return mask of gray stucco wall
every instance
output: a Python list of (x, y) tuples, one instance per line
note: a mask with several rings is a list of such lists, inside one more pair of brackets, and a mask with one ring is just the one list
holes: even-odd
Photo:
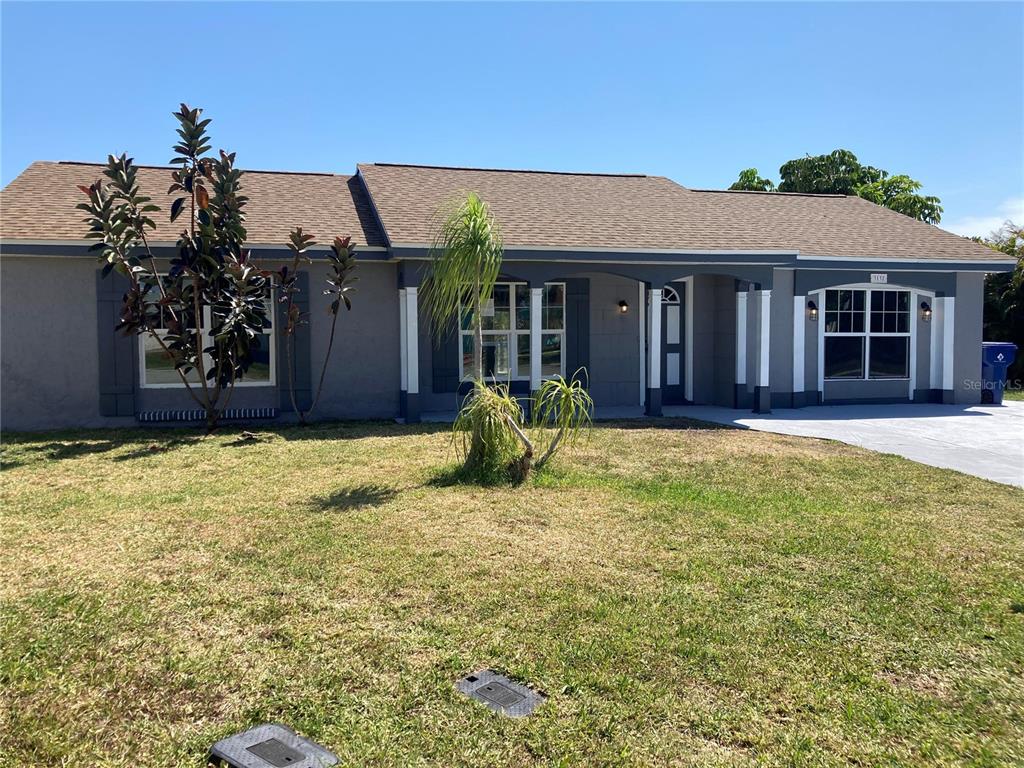
[[(315, 414), (320, 418), (392, 418), (397, 416), (400, 378), (399, 318), (396, 264), (366, 261), (359, 263), (356, 273), (359, 277), (351, 311), (341, 310), (334, 346), (325, 380), (324, 392)], [(328, 270), (326, 265), (315, 264), (310, 269), (311, 361), (314, 388), (320, 373), (329, 340), (330, 297), (322, 295)]]
[(2, 311), (0, 335), (0, 427), (5, 430), (27, 430), (101, 426), (112, 422), (99, 416), (95, 263), (92, 259), (47, 257), (23, 257), (3, 255), (0, 259), (0, 304)]
[(981, 354), (984, 289), (984, 274), (962, 272), (956, 274), (956, 294), (954, 320), (954, 354), (953, 375), (954, 399), (956, 403), (975, 404), (980, 402), (981, 392), (978, 386), (981, 374)]
[[(640, 395), (639, 313), (636, 309), (638, 293), (638, 282), (606, 274), (589, 274), (590, 286), (590, 393), (597, 407), (638, 406)], [(619, 312), (618, 302), (625, 299), (631, 309), (625, 314)]]
[(732, 407), (734, 403), (735, 370), (736, 352), (736, 302), (735, 281), (732, 277), (718, 276), (714, 278), (714, 327), (712, 357), (713, 377), (713, 386), (710, 402), (715, 405)]

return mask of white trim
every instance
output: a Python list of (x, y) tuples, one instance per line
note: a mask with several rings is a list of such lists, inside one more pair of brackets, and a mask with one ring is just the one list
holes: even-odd
[[(0, 247), (25, 245), (50, 247), (57, 246), (90, 246), (96, 244), (98, 240), (85, 239), (55, 240), (42, 240), (6, 238), (0, 240)], [(251, 250), (258, 249), (278, 249), (287, 250), (288, 246), (286, 243), (275, 244), (271, 243), (246, 243), (245, 247)], [(353, 244), (357, 251), (383, 252), (388, 251), (388, 247)], [(154, 248), (159, 247), (173, 248), (177, 246), (176, 241), (149, 241), (149, 245)], [(316, 244), (308, 248), (309, 251), (320, 252), (330, 251), (330, 246), (325, 244)]]
[[(563, 281), (545, 282), (542, 289), (529, 289), (526, 281), (498, 281), (496, 285), (509, 287), (509, 299), (510, 325), (509, 329), (483, 330), (483, 336), (485, 341), (490, 337), (504, 337), (508, 339), (509, 349), (509, 375), (485, 377), (491, 382), (509, 382), (514, 381), (527, 382), (533, 391), (539, 388), (541, 381), (566, 375), (567, 311), (567, 284)], [(539, 379), (534, 387), (532, 371), (520, 367), (518, 357), (518, 347), (519, 337), (526, 336), (530, 339), (530, 368), (533, 362), (534, 320), (532, 301), (532, 293), (530, 311), (531, 327), (527, 329), (517, 328), (516, 289), (525, 287), (529, 290), (542, 290), (550, 286), (562, 286), (562, 329), (549, 329), (543, 327), (543, 292), (541, 296), (540, 316), (537, 322), (536, 342), (539, 348)], [(543, 365), (542, 352), (544, 335), (557, 335), (561, 337), (559, 373), (544, 376), (542, 372)], [(464, 337), (473, 334), (473, 330), (461, 328), (461, 312), (460, 310), (459, 347), (459, 371), (460, 381), (467, 381), (471, 379), (471, 373), (465, 369), (463, 350)]]
[(909, 319), (910, 327), (909, 354), (909, 370), (908, 399), (913, 401), (917, 377), (916, 373), (917, 363), (917, 330), (919, 314), (918, 303), (918, 293), (912, 290), (910, 293), (910, 315)]
[(646, 378), (647, 370), (646, 360), (647, 350), (646, 345), (647, 341), (646, 310), (646, 288), (643, 281), (638, 281), (638, 339), (640, 368), (639, 385), (639, 406), (644, 406), (646, 399)]
[(793, 379), (792, 384), (794, 393), (803, 392), (805, 388), (804, 384), (805, 376), (805, 342), (806, 320), (805, 311), (807, 296), (797, 296), (793, 297)]
[(736, 327), (735, 384), (746, 385), (747, 363), (747, 331), (748, 309), (748, 291), (736, 292)]
[(685, 287), (685, 325), (684, 332), (685, 336), (684, 385), (684, 396), (687, 401), (693, 402), (694, 354), (693, 350), (694, 326), (694, 280), (691, 276), (684, 279)]
[(824, 402), (824, 323), (824, 313), (825, 289), (820, 289), (815, 294), (818, 308), (817, 333), (817, 390), (819, 393), (820, 402)]
[[(534, 392), (540, 389), (542, 377), (542, 347), (541, 343), (542, 327), (542, 301), (544, 288), (534, 288), (530, 287), (530, 389)], [(563, 311), (563, 329), (565, 325), (564, 309)], [(514, 311), (514, 295), (512, 301)], [(564, 349), (562, 355), (564, 361)], [(515, 321), (513, 317), (513, 326)]]
[[(915, 291), (923, 295), (931, 297), (935, 297), (935, 292), (927, 289), (919, 288), (897, 283), (887, 283), (883, 284), (873, 283), (847, 283), (849, 284), (832, 285), (819, 289), (820, 291), (829, 290), (892, 290)], [(819, 313), (824, 312), (824, 307), (819, 306)]]
[(648, 357), (649, 375), (649, 389), (661, 389), (661, 307), (662, 289), (652, 287), (649, 291), (650, 301), (650, 340)]
[(945, 297), (943, 323), (942, 390), (954, 390), (953, 376), (955, 327), (955, 297)]
[(771, 308), (771, 289), (759, 290), (760, 298), (760, 344), (758, 360), (758, 387), (769, 387), (770, 375), (770, 330)]
[[(894, 259), (882, 257), (829, 256), (807, 256), (798, 254), (796, 258), (800, 261), (827, 261), (850, 262), (860, 262), (898, 265), (903, 263), (944, 264), (956, 265), (965, 263), (1015, 265), (1017, 261), (998, 259), (973, 259), (969, 257), (959, 257), (955, 259), (914, 259), (908, 258)], [(954, 267), (948, 271), (957, 271)]]
[[(912, 387), (916, 378), (914, 367), (916, 352), (914, 345), (916, 318), (915, 289), (895, 284), (852, 284), (845, 286), (831, 286), (821, 290), (822, 301), (819, 305), (819, 334), (821, 351), (819, 365), (821, 386), (824, 382), (824, 338), (829, 337), (847, 337), (863, 339), (862, 350), (862, 376), (858, 378), (847, 377), (831, 379), (827, 381), (906, 381)], [(845, 332), (838, 331), (830, 332), (825, 331), (826, 319), (825, 300), (828, 291), (861, 291), (865, 293), (864, 302), (864, 330), (860, 332), (851, 331)], [(871, 315), (871, 293), (908, 293), (908, 330), (904, 332), (874, 332), (870, 331)], [(907, 377), (872, 377), (870, 373), (872, 338), (908, 338)]]
[(407, 305), (406, 309), (407, 341), (407, 394), (415, 394), (419, 393), (418, 327), (418, 305), (417, 300), (418, 288), (409, 286), (406, 290), (406, 297)]
[[(269, 338), (268, 381), (246, 381), (244, 377), (232, 386), (238, 388), (277, 387), (276, 371), (277, 367), (277, 345), (278, 325), (276, 311), (276, 288), (271, 284), (268, 298), (270, 326), (269, 332), (261, 334)], [(147, 339), (153, 338), (149, 332), (138, 334), (138, 385), (140, 389), (183, 389), (187, 388), (180, 380), (166, 383), (146, 383), (146, 375), (145, 344)], [(203, 330), (202, 335), (204, 347), (212, 342), (210, 330), (212, 326), (211, 308), (203, 305)], [(203, 353), (203, 366), (208, 371), (212, 369), (213, 361), (209, 354)], [(203, 385), (198, 381), (190, 381), (191, 385), (201, 389)], [(198, 378), (198, 368), (194, 370)]]
[[(552, 246), (528, 245), (517, 245), (504, 242), (505, 251), (556, 252), (632, 253), (648, 254), (685, 255), (792, 256), (798, 256), (799, 251), (791, 249), (691, 249), (669, 248), (624, 248), (608, 246), (576, 245)], [(392, 243), (392, 249), (405, 248), (409, 249), (432, 248), (430, 243)]]
[(407, 393), (408, 381), (408, 340), (407, 317), (406, 289), (402, 288), (398, 290), (399, 298), (400, 354), (400, 390)]

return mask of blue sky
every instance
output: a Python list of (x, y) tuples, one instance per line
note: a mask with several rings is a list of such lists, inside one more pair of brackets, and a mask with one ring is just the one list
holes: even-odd
[(1024, 222), (1024, 4), (631, 4), (304, 4), (2, 3), (2, 182), (6, 184), (34, 159), (102, 161), (110, 151), (129, 151), (140, 163), (166, 163), (173, 138), (171, 111), (181, 101), (205, 108), (217, 146), (238, 151), (241, 165), (254, 168), (351, 172), (356, 162), (392, 162), (661, 174), (693, 188), (726, 188), (743, 168), (754, 166), (774, 178), (785, 159), (845, 147), (866, 163), (914, 176), (943, 201), (945, 228), (985, 233), (1008, 215)]

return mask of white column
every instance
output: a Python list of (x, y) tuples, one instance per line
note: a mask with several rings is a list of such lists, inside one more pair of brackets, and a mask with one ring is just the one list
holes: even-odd
[(541, 385), (541, 354), (542, 304), (543, 288), (530, 288), (530, 388), (533, 393), (539, 390)]
[(408, 361), (407, 356), (408, 350), (406, 289), (399, 289), (399, 307), (400, 355), (400, 390), (406, 393), (408, 386)]
[(662, 296), (662, 288), (649, 290), (650, 302), (650, 329), (648, 363), (648, 388), (653, 389), (660, 389), (661, 375), (661, 336), (662, 314), (661, 308)]
[(646, 363), (645, 359), (646, 351), (646, 304), (645, 287), (643, 281), (638, 281), (638, 297), (637, 302), (639, 354), (640, 368), (639, 377), (639, 403), (641, 407), (646, 403)]
[(684, 296), (685, 306), (685, 327), (684, 396), (688, 402), (693, 402), (694, 357), (693, 353), (694, 325), (693, 321), (694, 313), (694, 277), (692, 276), (686, 279)]
[(955, 301), (954, 297), (945, 297), (943, 310), (942, 385), (942, 390), (954, 390), (954, 337)]
[(405, 288), (406, 296), (406, 349), (407, 387), (406, 391), (410, 394), (417, 394), (419, 387), (418, 356), (418, 310), (417, 299), (418, 289), (414, 287)]
[(793, 372), (792, 391), (795, 393), (804, 391), (805, 373), (805, 330), (806, 324), (805, 309), (807, 300), (807, 296), (794, 296), (793, 305)]
[(771, 289), (759, 291), (760, 297), (760, 331), (757, 386), (764, 387), (769, 387), (770, 353), (770, 321), (771, 313), (770, 309)]
[(748, 295), (747, 291), (736, 292), (736, 355), (735, 383), (739, 385), (746, 385), (747, 363), (747, 343)]

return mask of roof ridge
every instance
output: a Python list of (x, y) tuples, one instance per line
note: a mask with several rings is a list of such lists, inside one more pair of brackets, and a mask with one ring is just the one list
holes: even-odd
[[(352, 174), (343, 174), (327, 172), (305, 171), (294, 171), (240, 168), (244, 173), (257, 174), (312, 176), (351, 178)], [(38, 163), (61, 165), (72, 165), (98, 167), (105, 167), (106, 163), (83, 161), (34, 161)], [(140, 168), (160, 170), (178, 170), (180, 166), (143, 164), (135, 164), (135, 167)]]
[(486, 168), (462, 166), (453, 166), (405, 163), (380, 163), (376, 162), (368, 164), (373, 166), (464, 171), (532, 174), (555, 175), (599, 177), (630, 178), (652, 178), (647, 174), (584, 172), (526, 169), (496, 168)]
[(855, 195), (848, 195), (836, 193), (823, 193), (785, 192), (774, 190), (752, 190), (710, 189), (690, 188), (690, 191), (705, 193), (717, 193), (740, 194), (793, 196), (800, 197), (825, 198), (837, 198), (858, 197)]

